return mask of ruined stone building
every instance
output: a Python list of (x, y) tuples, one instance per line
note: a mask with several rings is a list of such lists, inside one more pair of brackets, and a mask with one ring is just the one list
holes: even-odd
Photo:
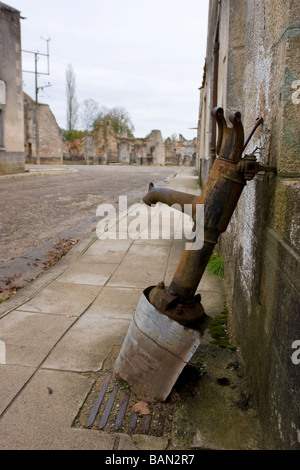
[(135, 164), (142, 164), (165, 165), (165, 149), (164, 144), (160, 130), (154, 130), (145, 138), (133, 138), (117, 135), (114, 131), (109, 121), (105, 122), (101, 119), (96, 125), (94, 131), (87, 137), (71, 142), (65, 142), (64, 149), (64, 162), (71, 161), (89, 164), (103, 164), (112, 163)]
[(211, 117), (211, 109), (222, 106), (227, 123), (230, 111), (240, 111), (246, 137), (250, 131), (256, 118), (260, 115), (264, 118), (263, 124), (256, 132), (247, 149), (247, 154), (257, 149), (256, 157), (265, 165), (277, 166), (277, 174), (259, 174), (245, 187), (228, 229), (221, 237), (219, 248), (225, 260), (225, 280), (228, 294), (229, 316), (229, 331), (238, 349), (249, 383), (250, 396), (257, 405), (264, 434), (266, 449), (300, 449), (300, 365), (294, 348), (300, 345), (300, 238), (299, 234), (300, 218), (300, 162), (299, 158), (300, 112), (300, 5), (298, 0), (275, 1), (265, 0), (210, 0), (206, 63), (201, 91), (197, 148), (197, 167), (202, 187), (206, 182), (209, 170), (216, 156), (216, 143), (217, 129)]
[(195, 138), (192, 140), (186, 140), (180, 133), (178, 140), (167, 138), (165, 142), (166, 159), (166, 163), (177, 165), (195, 166), (196, 160), (196, 155), (197, 139)]
[(24, 133), (23, 104), (21, 53), (20, 20), (20, 12), (1, 2), (0, 3), (0, 175), (19, 173), (25, 171), (24, 147)]
[[(37, 110), (36, 102), (28, 95), (24, 93), (24, 133), (25, 151), (26, 163), (57, 164), (61, 164), (63, 161), (63, 138), (62, 133), (49, 106), (50, 105), (38, 103), (38, 108)], [(37, 130), (37, 118), (38, 120), (38, 133)], [(37, 138), (38, 140), (38, 149), (37, 146)]]
[(164, 143), (160, 130), (152, 130), (149, 135), (144, 138), (138, 138), (116, 135), (109, 122), (105, 122), (101, 119), (96, 125), (94, 131), (89, 135), (81, 139), (69, 142), (64, 142), (64, 161), (85, 164), (107, 164), (111, 163), (130, 164), (177, 165), (195, 166), (197, 139), (186, 140), (181, 134), (178, 140), (171, 140), (169, 137)]

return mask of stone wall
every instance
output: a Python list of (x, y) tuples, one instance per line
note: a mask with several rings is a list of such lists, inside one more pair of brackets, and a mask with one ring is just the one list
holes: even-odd
[(65, 142), (64, 147), (64, 161), (81, 161), (87, 164), (104, 164), (108, 163), (135, 164), (142, 164), (165, 165), (165, 148), (160, 130), (154, 130), (145, 138), (132, 138), (116, 135), (111, 126), (110, 122), (99, 121), (91, 135), (79, 140), (72, 142)]
[(144, 138), (132, 138), (116, 135), (109, 121), (105, 121), (101, 120), (96, 124), (93, 132), (82, 139), (64, 143), (64, 160), (67, 162), (90, 164), (105, 164), (114, 163), (127, 164), (178, 165), (195, 166), (196, 155), (197, 139), (186, 140), (181, 134), (176, 142), (168, 139), (164, 142), (160, 130), (152, 130), (149, 135)]
[(196, 157), (197, 139), (195, 138), (192, 140), (187, 140), (180, 134), (178, 140), (167, 138), (165, 142), (165, 158), (166, 164), (175, 165), (195, 166), (196, 162)]
[[(60, 164), (63, 160), (63, 136), (49, 105), (39, 103), (37, 108), (34, 100), (28, 95), (24, 93), (24, 135), (26, 162), (29, 163), (54, 164)], [(37, 121), (38, 117), (38, 134), (36, 125)], [(37, 148), (37, 136), (38, 138), (39, 145)]]
[(0, 174), (7, 174), (20, 173), (25, 171), (23, 127), (24, 126), (23, 115), (22, 73), (21, 66), (20, 12), (1, 2), (0, 3), (0, 82), (1, 86), (0, 101)]
[[(299, 241), (300, 215), (300, 167), (299, 163), (300, 107), (300, 9), (298, 1), (274, 2), (267, 0), (211, 0), (210, 5), (206, 68), (201, 93), (198, 138), (198, 168), (201, 181), (204, 185), (212, 160), (212, 123), (210, 111), (214, 106), (213, 97), (217, 97), (217, 106), (223, 106), (227, 119), (231, 110), (241, 111), (246, 136), (250, 130), (256, 117), (262, 114), (265, 124), (256, 132), (247, 149), (248, 153), (259, 147), (258, 159), (266, 165), (277, 166), (277, 176), (260, 174), (247, 184), (227, 231), (221, 238), (219, 246), (225, 261), (225, 277), (228, 293), (230, 333), (239, 350), (249, 382), (249, 393), (257, 404), (264, 433), (266, 449), (300, 449), (300, 364), (292, 362), (293, 342), (300, 339), (299, 313), (300, 309), (300, 245)], [(218, 43), (218, 54), (212, 45)], [(217, 74), (214, 60), (217, 55)]]
[(39, 104), (39, 147), (40, 157), (41, 163), (56, 164), (62, 163), (63, 155), (63, 142), (62, 133), (50, 108), (47, 104)]
[(118, 145), (118, 159), (119, 163), (123, 163), (128, 164), (130, 163), (130, 146), (129, 142), (119, 142)]
[(148, 163), (150, 163), (156, 165), (164, 165), (165, 163), (165, 150), (161, 132), (160, 130), (152, 130), (148, 138), (147, 139), (147, 157)]

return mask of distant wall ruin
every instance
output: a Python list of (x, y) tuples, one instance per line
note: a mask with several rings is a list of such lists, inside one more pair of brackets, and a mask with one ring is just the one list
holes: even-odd
[[(24, 93), (24, 131), (25, 153), (26, 163), (38, 163), (37, 152), (39, 153), (39, 162), (43, 164), (61, 164), (63, 161), (63, 138), (62, 133), (50, 108), (47, 104), (38, 104), (38, 110), (35, 101), (28, 95)], [(39, 141), (39, 149), (37, 149), (37, 134)], [(37, 118), (38, 120), (38, 135), (37, 132)]]
[(84, 138), (73, 141), (64, 141), (63, 161), (67, 163), (71, 162), (76, 163), (89, 164), (94, 165), (116, 163), (124, 164), (172, 165), (180, 165), (195, 166), (196, 152), (196, 138), (188, 142), (181, 134), (178, 141), (174, 141), (169, 138), (164, 142), (160, 130), (152, 130), (150, 134), (144, 138), (132, 138), (116, 135), (111, 127), (110, 122), (99, 121), (96, 126), (94, 132)]

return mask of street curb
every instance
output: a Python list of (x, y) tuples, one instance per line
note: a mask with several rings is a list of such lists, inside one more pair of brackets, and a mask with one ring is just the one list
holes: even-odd
[(88, 248), (95, 242), (98, 237), (97, 237), (94, 232), (85, 237), (54, 265), (49, 268), (49, 269), (38, 274), (37, 278), (28, 285), (23, 287), (15, 294), (7, 300), (0, 304), (0, 319), (7, 315), (30, 300), (54, 280), (66, 271), (72, 264), (76, 262), (79, 257), (83, 255)]

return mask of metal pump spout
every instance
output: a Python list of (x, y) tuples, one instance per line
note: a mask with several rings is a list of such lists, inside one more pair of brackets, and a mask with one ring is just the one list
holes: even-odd
[(151, 182), (149, 190), (143, 201), (149, 205), (162, 202), (172, 206), (177, 203), (184, 212), (184, 204), (192, 204), (193, 209), (191, 214), (196, 224), (196, 204), (204, 204), (204, 237), (202, 249), (196, 250), (184, 250), (170, 285), (166, 287), (163, 282), (146, 290), (148, 299), (157, 310), (184, 325), (199, 330), (202, 335), (210, 322), (209, 317), (205, 314), (200, 295), (195, 295), (197, 289), (220, 234), (226, 230), (244, 187), (258, 172), (265, 171), (276, 172), (276, 168), (264, 166), (257, 162), (255, 155), (246, 155), (242, 159), (242, 154), (258, 126), (264, 122), (261, 117), (256, 119), (253, 128), (244, 142), (244, 131), (240, 112), (232, 112), (229, 117), (232, 126), (228, 127), (224, 115), (223, 109), (219, 107), (212, 110), (212, 117), (216, 120), (218, 127), (217, 157), (212, 167), (206, 184), (202, 191), (200, 197), (164, 188), (155, 188)]
[[(194, 218), (194, 211), (196, 196), (186, 193), (184, 193), (166, 188), (155, 188), (153, 184), (154, 183), (150, 183), (149, 188), (147, 195), (143, 199), (144, 203), (150, 206), (154, 205), (158, 202), (164, 203), (168, 205), (173, 207), (180, 208), (182, 212), (186, 212)], [(192, 214), (187, 212), (186, 208), (192, 206)]]

